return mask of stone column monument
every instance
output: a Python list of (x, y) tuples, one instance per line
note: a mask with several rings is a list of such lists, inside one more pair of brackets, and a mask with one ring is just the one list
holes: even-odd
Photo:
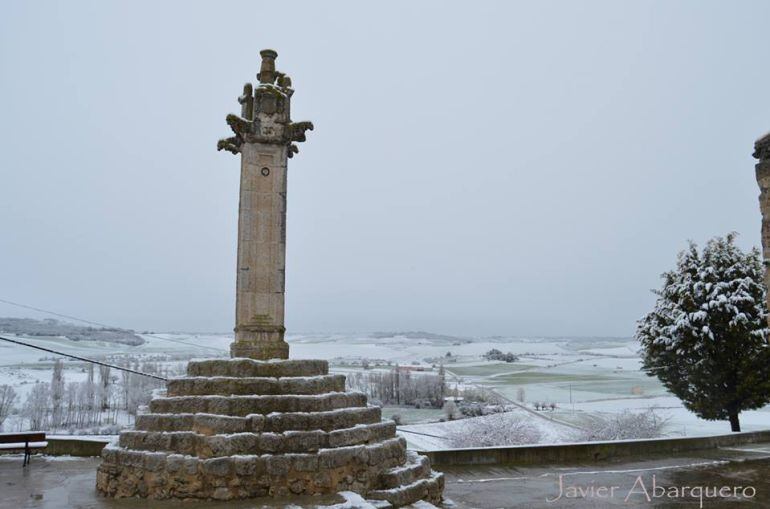
[(249, 498), (328, 495), (338, 502), (337, 492), (355, 491), (381, 507), (399, 507), (422, 501), (420, 507), (427, 509), (441, 501), (444, 484), (443, 474), (432, 471), (428, 458), (408, 450), (392, 419), (383, 421), (380, 407), (369, 405), (365, 393), (346, 390), (345, 375), (330, 373), (327, 360), (290, 360), (284, 336), (284, 276), (286, 205), (286, 162), (297, 150), (294, 142), (305, 140), (305, 131), (313, 128), (309, 122), (291, 123), (289, 105), (292, 92), (290, 78), (275, 70), (275, 51), (264, 50), (256, 89), (247, 83), (241, 96), (242, 114), (226, 116), (235, 136), (219, 141), (218, 148), (241, 154), (241, 177), (239, 218), (236, 335), (229, 358), (190, 360), (185, 375), (167, 380), (165, 394), (153, 397), (147, 412), (137, 416), (134, 428), (121, 431), (118, 441), (104, 448), (96, 480), (97, 491), (109, 497), (131, 497), (228, 500)]
[[(756, 171), (756, 177), (760, 190), (759, 200), (762, 217), (762, 226), (761, 233), (765, 271), (765, 282), (766, 288), (770, 288), (770, 175), (770, 132), (755, 142), (755, 149), (753, 155), (758, 161), (755, 167)], [(770, 309), (770, 291), (767, 295), (768, 301), (768, 306)], [(770, 315), (768, 319), (770, 324)]]
[(288, 345), (284, 340), (284, 301), (285, 279), (286, 226), (287, 160), (299, 151), (294, 143), (305, 141), (305, 131), (314, 129), (311, 122), (293, 123), (290, 118), (290, 103), (293, 92), (290, 78), (275, 69), (276, 51), (267, 49), (260, 52), (262, 61), (256, 89), (248, 82), (238, 100), (242, 107), (240, 116), (230, 114), (225, 119), (236, 136), (218, 141), (218, 149), (241, 154), (241, 167), (237, 265), (235, 341), (231, 344), (231, 356), (257, 359), (288, 358)]

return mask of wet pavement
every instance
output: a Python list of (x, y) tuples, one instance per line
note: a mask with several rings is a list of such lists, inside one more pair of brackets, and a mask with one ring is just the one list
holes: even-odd
[[(597, 465), (512, 468), (494, 466), (445, 468), (447, 507), (488, 509), (503, 508), (657, 508), (770, 508), (770, 443), (680, 454), (673, 457), (648, 458), (642, 461), (607, 462)], [(292, 508), (325, 506), (341, 502), (340, 497), (312, 497), (282, 501), (203, 502), (197, 501), (152, 501), (137, 499), (112, 500), (99, 497), (94, 488), (98, 458), (77, 458), (34, 456), (29, 467), (23, 469), (21, 456), (0, 456), (0, 508), (165, 509), (211, 509)]]
[(755, 444), (733, 448), (682, 453), (672, 457), (656, 457), (638, 461), (607, 462), (596, 465), (513, 468), (509, 467), (456, 467), (443, 469), (448, 479), (445, 495), (461, 508), (627, 508), (653, 508), (657, 509), (686, 508), (770, 508), (770, 444)]

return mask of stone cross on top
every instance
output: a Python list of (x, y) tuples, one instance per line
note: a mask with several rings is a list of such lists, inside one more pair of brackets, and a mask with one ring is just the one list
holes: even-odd
[(257, 359), (288, 358), (288, 345), (284, 339), (284, 310), (286, 231), (287, 160), (299, 151), (295, 143), (305, 141), (305, 131), (314, 129), (311, 122), (292, 122), (290, 118), (291, 79), (275, 69), (276, 51), (267, 49), (260, 52), (262, 58), (257, 87), (247, 82), (238, 101), (241, 105), (241, 115), (229, 114), (225, 119), (235, 135), (218, 141), (217, 149), (241, 154), (241, 172), (238, 235), (235, 339), (231, 346), (231, 356)]

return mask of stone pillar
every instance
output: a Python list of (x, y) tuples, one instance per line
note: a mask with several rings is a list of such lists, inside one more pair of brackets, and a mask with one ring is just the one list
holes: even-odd
[(241, 116), (230, 114), (225, 119), (236, 136), (218, 141), (218, 150), (226, 150), (241, 155), (241, 168), (237, 264), (235, 340), (231, 345), (231, 356), (258, 359), (288, 359), (288, 345), (284, 339), (284, 302), (285, 280), (287, 159), (299, 151), (294, 143), (305, 141), (305, 131), (314, 128), (310, 122), (293, 123), (290, 118), (290, 102), (293, 91), (290, 78), (275, 70), (276, 51), (263, 49), (261, 67), (258, 76), (259, 83), (255, 88), (247, 82), (238, 101), (241, 105)]
[[(753, 155), (758, 161), (755, 167), (756, 171), (756, 177), (760, 190), (759, 200), (762, 217), (762, 227), (761, 231), (763, 260), (765, 268), (765, 284), (766, 288), (770, 288), (770, 132), (755, 142), (755, 149)], [(768, 309), (770, 309), (770, 290), (767, 294), (768, 304)], [(768, 321), (770, 325), (770, 316), (768, 316)]]

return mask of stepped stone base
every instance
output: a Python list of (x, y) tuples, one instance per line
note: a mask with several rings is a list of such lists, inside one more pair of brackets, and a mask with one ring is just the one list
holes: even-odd
[(407, 452), (405, 441), (396, 435), (395, 423), (381, 421), (380, 408), (367, 406), (365, 395), (355, 392), (344, 392), (344, 375), (328, 375), (328, 364), (324, 361), (230, 359), (189, 362), (186, 377), (168, 380), (167, 396), (153, 399), (149, 414), (138, 416), (134, 430), (121, 432), (118, 444), (105, 447), (97, 474), (97, 489), (104, 495), (113, 497), (182, 498), (226, 500), (260, 497), (327, 494), (351, 491), (396, 507), (422, 500), (434, 503), (441, 502), (444, 475), (431, 471), (428, 458)]

